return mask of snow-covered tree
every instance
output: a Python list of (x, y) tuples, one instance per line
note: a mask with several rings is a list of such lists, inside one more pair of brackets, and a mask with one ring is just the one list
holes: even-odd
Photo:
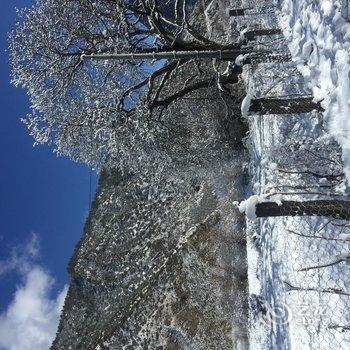
[[(10, 46), (12, 54), (13, 82), (27, 88), (34, 111), (24, 119), (36, 143), (52, 143), (59, 154), (67, 155), (76, 160), (86, 162), (98, 167), (112, 165), (138, 168), (146, 163), (155, 163), (159, 158), (166, 159), (172, 156), (165, 151), (170, 140), (185, 151), (194, 140), (183, 143), (185, 136), (198, 127), (189, 122), (190, 130), (173, 122), (180, 119), (171, 114), (170, 107), (179, 99), (193, 95), (194, 91), (216, 85), (217, 75), (210, 64), (184, 60), (174, 61), (158, 60), (148, 61), (82, 60), (83, 55), (122, 52), (145, 52), (178, 50), (227, 49), (236, 46), (214, 42), (197, 29), (191, 17), (194, 2), (187, 0), (166, 1), (150, 0), (97, 1), (89, 0), (37, 0), (32, 8), (20, 11), (20, 21), (10, 36)], [(236, 75), (228, 74), (223, 83), (236, 82)], [(185, 113), (186, 108), (182, 105), (171, 112), (181, 115)]]

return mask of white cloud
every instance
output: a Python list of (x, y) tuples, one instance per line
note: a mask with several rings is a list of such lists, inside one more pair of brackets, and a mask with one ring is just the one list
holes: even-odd
[(32, 233), (30, 238), (25, 244), (13, 247), (10, 253), (10, 257), (6, 260), (0, 261), (0, 277), (6, 274), (15, 270), (19, 271), (19, 272), (23, 273), (28, 270), (33, 263), (34, 259), (38, 257), (39, 253), (39, 238), (36, 233)]
[(54, 280), (48, 272), (40, 266), (33, 263), (32, 259), (38, 255), (38, 237), (33, 235), (29, 243), (20, 249), (15, 249), (15, 254), (12, 252), (10, 259), (0, 262), (0, 275), (14, 269), (19, 272), (22, 279), (22, 283), (17, 288), (13, 298), (7, 308), (7, 310), (0, 315), (0, 350), (48, 350), (56, 333), (62, 307), (67, 290), (66, 286), (58, 295), (52, 298), (50, 294), (54, 283)]

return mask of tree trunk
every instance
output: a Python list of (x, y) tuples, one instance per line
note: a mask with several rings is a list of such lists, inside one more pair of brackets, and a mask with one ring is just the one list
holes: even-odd
[(349, 220), (350, 218), (350, 201), (326, 200), (315, 200), (311, 201), (282, 201), (282, 206), (274, 202), (266, 202), (257, 204), (256, 209), (256, 217), (268, 217), (291, 216), (326, 216), (338, 219)]
[(119, 60), (142, 59), (177, 59), (175, 60), (184, 59), (210, 59), (217, 58), (215, 59), (234, 61), (239, 55), (245, 55), (242, 64), (260, 63), (271, 62), (286, 62), (291, 60), (291, 56), (289, 52), (274, 52), (270, 50), (256, 50), (253, 48), (244, 48), (246, 49), (226, 50), (217, 50), (195, 51), (191, 50), (187, 51), (169, 51), (145, 53), (102, 54), (82, 55), (82, 60), (105, 60), (110, 59)]
[[(148, 53), (121, 53), (102, 54), (82, 55), (83, 60), (89, 59), (96, 60), (100, 60), (111, 59), (118, 60), (141, 59), (198, 59), (212, 59), (214, 58), (222, 60), (235, 60), (239, 55), (253, 53), (256, 51), (254, 48), (247, 48), (245, 49), (223, 50), (187, 51), (158, 52)], [(257, 53), (264, 54), (272, 54), (271, 50), (261, 50)]]
[(313, 102), (313, 97), (299, 97), (294, 99), (286, 98), (261, 98), (252, 100), (249, 111), (261, 114), (294, 114), (307, 113), (316, 110), (322, 112), (324, 111), (319, 102), (317, 103)]

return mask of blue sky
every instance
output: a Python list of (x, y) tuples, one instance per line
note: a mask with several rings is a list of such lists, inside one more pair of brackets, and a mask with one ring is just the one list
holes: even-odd
[[(15, 7), (29, 6), (31, 0), (1, 0), (0, 9), (2, 16), (0, 23), (0, 73), (1, 77), (0, 94), (1, 111), (0, 148), (1, 169), (0, 174), (0, 264), (9, 260), (19, 248), (22, 252), (25, 246), (33, 237), (34, 232), (38, 245), (38, 251), (30, 259), (34, 259), (36, 264), (47, 270), (56, 281), (50, 293), (56, 295), (68, 281), (66, 268), (73, 251), (75, 245), (81, 236), (84, 222), (89, 208), (89, 170), (86, 166), (74, 163), (68, 159), (56, 157), (47, 146), (32, 147), (33, 142), (20, 118), (26, 115), (29, 111), (29, 102), (24, 90), (10, 86), (8, 53), (4, 51), (7, 47), (7, 33), (13, 25), (16, 19)], [(15, 268), (10, 268), (7, 273), (0, 274), (0, 313), (6, 311), (15, 293), (21, 284), (25, 283), (23, 275)], [(93, 188), (96, 188), (96, 176), (93, 176)]]

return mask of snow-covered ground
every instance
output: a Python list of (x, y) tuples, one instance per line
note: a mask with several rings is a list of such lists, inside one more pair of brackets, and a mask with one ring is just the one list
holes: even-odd
[[(244, 77), (249, 98), (312, 95), (321, 101), (326, 113), (314, 112), (303, 114), (269, 115), (253, 115), (249, 112), (247, 118), (250, 125), (250, 134), (246, 140), (251, 156), (249, 167), (252, 178), (250, 200), (239, 208), (252, 211), (251, 205), (265, 198), (275, 201), (336, 198), (344, 199), (348, 192), (343, 173), (342, 153), (346, 172), (350, 167), (347, 154), (349, 142), (344, 132), (349, 121), (349, 70), (348, 59), (350, 31), (347, 22), (337, 15), (340, 10), (336, 1), (283, 0), (283, 15), (253, 15), (232, 19), (243, 29), (247, 27), (275, 28), (283, 23), (286, 37), (276, 35), (259, 39), (261, 47), (286, 48), (288, 43), (294, 57), (293, 62), (254, 64), (244, 67)], [(249, 288), (251, 296), (251, 316), (250, 349), (255, 350), (307, 350), (350, 349), (350, 267), (347, 262), (350, 250), (350, 223), (321, 216), (317, 217), (293, 217), (263, 218), (248, 222), (248, 244)], [(242, 7), (254, 7), (255, 1), (246, 0)], [(316, 30), (322, 33), (321, 23), (324, 27), (323, 38), (311, 34)], [(258, 2), (267, 9), (271, 1)], [(330, 35), (327, 30), (332, 30), (334, 35)], [(308, 45), (315, 48), (307, 50)], [(305, 44), (312, 39), (313, 43)]]
[(326, 111), (324, 116), (327, 123), (327, 129), (342, 147), (346, 176), (350, 181), (350, 57), (350, 8), (348, 0), (283, 0), (280, 24), (287, 39), (290, 50), (297, 67), (303, 76), (305, 82), (312, 92), (315, 99), (321, 102)]

